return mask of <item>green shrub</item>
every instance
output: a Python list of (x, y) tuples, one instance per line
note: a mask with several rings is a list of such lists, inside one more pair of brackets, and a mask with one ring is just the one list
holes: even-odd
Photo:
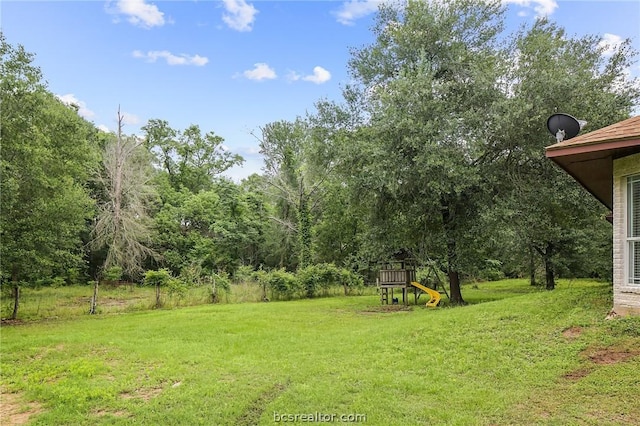
[(296, 278), (299, 286), (303, 289), (305, 296), (309, 298), (313, 298), (321, 284), (321, 279), (318, 266), (316, 265), (311, 265), (304, 268), (298, 270), (296, 274)]
[(229, 276), (226, 272), (220, 272), (218, 273), (212, 273), (208, 276), (206, 278), (207, 283), (211, 286), (211, 302), (216, 304), (219, 300), (219, 290), (221, 289), (226, 292), (229, 292), (231, 287), (231, 282)]
[(344, 268), (340, 270), (340, 281), (344, 289), (344, 294), (346, 295), (350, 294), (353, 290), (358, 289), (362, 289), (364, 286), (364, 280), (362, 276), (352, 271)]
[(238, 283), (247, 282), (255, 280), (254, 277), (254, 270), (252, 266), (247, 265), (243, 265), (238, 267), (234, 274), (233, 278), (233, 282)]
[(158, 308), (162, 306), (160, 295), (160, 288), (163, 287), (168, 286), (172, 279), (174, 279), (168, 269), (161, 269), (154, 271), (150, 270), (145, 273), (143, 284), (147, 285), (154, 286), (156, 290), (156, 300), (155, 307)]
[(76, 285), (81, 283), (82, 274), (79, 268), (70, 268), (68, 269), (67, 270), (66, 279), (66, 283), (69, 285)]
[(492, 259), (486, 259), (484, 267), (479, 273), (479, 278), (484, 281), (496, 281), (501, 280), (505, 278), (505, 274), (502, 270), (502, 262), (498, 260)]
[(271, 271), (265, 274), (264, 278), (266, 286), (271, 292), (272, 299), (283, 299), (287, 300), (297, 296), (301, 289), (299, 282), (294, 274), (290, 273), (283, 269)]
[(175, 297), (179, 300), (183, 300), (187, 293), (188, 287), (187, 283), (186, 283), (180, 279), (176, 278), (170, 278), (166, 283), (167, 292), (170, 297)]
[(180, 270), (179, 279), (187, 285), (191, 286), (195, 285), (199, 285), (203, 284), (203, 277), (204, 279), (203, 271), (201, 266), (196, 264), (192, 264), (184, 267)]
[(123, 269), (119, 266), (112, 266), (110, 267), (105, 269), (102, 274), (104, 279), (108, 281), (120, 281), (123, 275)]
[(305, 297), (314, 297), (321, 291), (323, 295), (327, 295), (332, 287), (342, 287), (346, 296), (350, 293), (351, 289), (363, 287), (365, 282), (362, 277), (356, 273), (344, 268), (338, 268), (332, 263), (323, 263), (309, 266), (298, 271), (297, 276), (300, 287), (304, 289)]

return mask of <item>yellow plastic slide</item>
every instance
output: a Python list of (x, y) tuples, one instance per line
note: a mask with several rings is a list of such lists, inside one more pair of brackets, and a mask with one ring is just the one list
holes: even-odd
[(430, 296), (430, 300), (426, 304), (427, 307), (436, 307), (440, 301), (441, 297), (440, 293), (417, 282), (411, 282), (411, 285), (421, 290)]

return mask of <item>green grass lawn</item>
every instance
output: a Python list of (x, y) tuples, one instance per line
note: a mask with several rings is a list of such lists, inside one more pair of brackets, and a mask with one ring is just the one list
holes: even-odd
[(28, 416), (32, 424), (240, 425), (275, 424), (275, 420), (293, 420), (295, 414), (313, 415), (339, 423), (341, 414), (371, 425), (384, 425), (638, 424), (640, 405), (640, 318), (604, 320), (611, 305), (611, 286), (587, 281), (560, 281), (557, 289), (549, 292), (530, 287), (523, 279), (465, 286), (462, 293), (471, 304), (465, 307), (428, 309), (417, 305), (408, 310), (381, 309), (377, 295), (327, 298), (281, 302), (210, 305), (36, 322), (1, 327), (1, 384), (4, 403)]

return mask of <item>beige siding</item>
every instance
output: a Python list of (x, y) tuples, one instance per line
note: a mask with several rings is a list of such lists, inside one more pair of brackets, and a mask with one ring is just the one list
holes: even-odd
[(614, 220), (613, 229), (614, 303), (614, 311), (620, 315), (640, 314), (640, 285), (629, 285), (625, 279), (626, 271), (625, 259), (627, 223), (626, 198), (626, 177), (632, 175), (640, 173), (640, 153), (613, 161), (613, 201), (614, 207), (613, 216)]

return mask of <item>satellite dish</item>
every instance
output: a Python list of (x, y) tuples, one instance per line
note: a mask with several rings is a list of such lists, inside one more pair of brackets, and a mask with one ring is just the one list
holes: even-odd
[(583, 120), (579, 120), (570, 115), (562, 113), (558, 113), (549, 117), (547, 121), (547, 127), (551, 134), (556, 137), (557, 142), (561, 142), (566, 139), (571, 139), (577, 135), (587, 122)]

